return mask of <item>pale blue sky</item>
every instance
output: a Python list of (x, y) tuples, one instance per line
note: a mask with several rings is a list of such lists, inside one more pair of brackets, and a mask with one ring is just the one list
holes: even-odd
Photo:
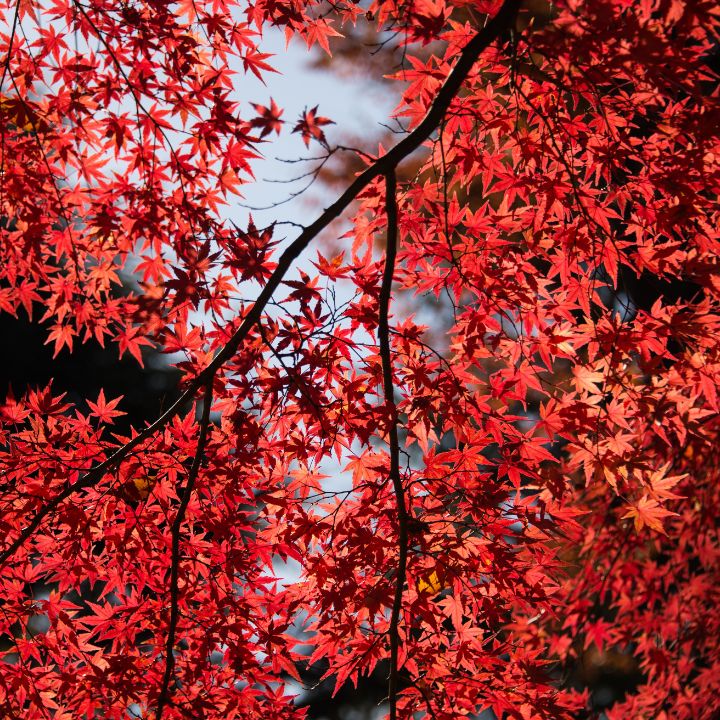
[[(346, 142), (348, 137), (360, 137), (364, 141), (362, 149), (372, 152), (377, 151), (377, 140), (384, 131), (379, 123), (387, 123), (399, 99), (400, 85), (395, 93), (387, 84), (375, 84), (372, 78), (363, 78), (358, 74), (348, 77), (311, 67), (312, 56), (302, 41), (293, 41), (286, 50), (284, 34), (276, 31), (265, 35), (259, 44), (262, 51), (276, 55), (267, 61), (280, 72), (265, 75), (265, 86), (252, 75), (245, 75), (246, 87), (239, 88), (236, 96), (242, 101), (268, 105), (271, 96), (284, 111), (282, 117), (286, 123), (280, 136), (272, 135), (272, 140), (263, 147), (265, 158), (261, 161), (255, 161), (253, 166), (258, 183), (241, 188), (245, 198), (240, 202), (252, 206), (266, 206), (283, 199), (292, 191), (303, 187), (303, 181), (291, 185), (268, 182), (274, 180), (288, 180), (314, 167), (312, 163), (288, 165), (274, 158), (293, 159), (322, 155), (322, 149), (315, 141), (306, 149), (299, 133), (292, 134), (292, 129), (303, 111), (318, 105), (318, 113), (333, 120), (337, 124), (324, 128), (330, 144)], [(266, 211), (252, 211), (256, 224), (264, 226), (276, 220), (290, 220), (304, 224), (311, 222), (319, 210), (312, 206), (316, 202), (327, 204), (337, 193), (317, 185), (304, 196), (288, 204)], [(239, 206), (230, 206), (228, 215), (241, 226), (247, 221), (248, 211)], [(241, 109), (243, 116), (247, 116), (247, 108)]]

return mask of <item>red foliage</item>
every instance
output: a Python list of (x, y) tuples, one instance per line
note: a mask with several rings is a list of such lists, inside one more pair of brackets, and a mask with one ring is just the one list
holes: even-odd
[[(22, 0), (5, 4), (2, 32), (0, 310), (40, 318), (57, 355), (93, 338), (140, 358), (144, 345), (183, 353), (184, 394), (178, 402), (124, 438), (112, 430), (123, 400), (100, 396), (75, 409), (49, 387), (6, 399), (0, 408), (1, 714), (9, 718), (301, 718), (285, 683), (322, 658), (338, 688), (388, 662), (390, 717), (458, 718), (490, 707), (499, 718), (593, 718), (589, 696), (569, 680), (587, 658), (633, 668), (640, 684), (607, 711), (608, 718), (708, 720), (720, 713), (720, 469), (717, 462), (720, 305), (720, 159), (717, 60), (720, 13), (714, 0), (565, 0), (555, 3), (378, 0), (370, 4), (289, 0), (148, 2)], [(221, 206), (232, 202), (269, 135), (282, 132), (281, 108), (240, 97), (244, 73), (263, 77), (273, 69), (259, 33), (273, 26), (329, 51), (329, 41), (362, 15), (391, 32), (407, 63), (394, 77), (407, 85), (397, 114), (411, 129), (389, 152), (370, 159), (342, 196), (288, 244), (274, 228), (236, 228), (221, 221)], [(354, 201), (345, 253), (296, 268), (296, 256)], [(312, 109), (293, 129), (328, 148), (323, 119)], [(424, 166), (412, 180), (395, 180), (395, 169), (424, 142)], [(439, 326), (429, 329), (406, 312), (437, 301)], [(650, 276), (662, 291), (644, 306), (631, 291)], [(298, 561), (300, 579), (278, 583), (277, 561)], [(116, 292), (125, 267), (141, 274), (135, 293)], [(342, 472), (350, 487), (335, 493), (327, 475)]]

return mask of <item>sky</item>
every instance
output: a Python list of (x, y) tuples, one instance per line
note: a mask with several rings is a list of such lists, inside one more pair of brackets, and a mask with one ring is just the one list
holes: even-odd
[[(329, 118), (337, 124), (324, 128), (330, 145), (346, 141), (348, 136), (358, 136), (367, 140), (364, 149), (372, 152), (377, 149), (376, 141), (382, 132), (381, 123), (388, 123), (399, 98), (399, 90), (395, 93), (385, 84), (379, 85), (356, 74), (344, 77), (311, 66), (313, 56), (302, 41), (293, 40), (286, 51), (284, 34), (280, 30), (265, 34), (260, 45), (261, 51), (274, 54), (267, 62), (279, 71), (265, 75), (266, 86), (251, 74), (245, 75), (247, 86), (239, 89), (238, 96), (245, 100), (268, 106), (271, 96), (284, 110), (282, 118), (286, 123), (280, 136), (265, 145), (265, 158), (252, 164), (258, 183), (242, 187), (244, 205), (255, 207), (269, 206), (287, 197), (289, 193), (304, 187), (302, 181), (290, 185), (277, 183), (296, 177), (312, 168), (313, 164), (287, 163), (281, 161), (318, 156), (323, 149), (315, 142), (307, 149), (298, 133), (292, 135), (291, 130), (303, 111), (318, 106), (318, 114)], [(256, 224), (264, 226), (278, 220), (290, 220), (308, 225), (319, 211), (309, 206), (313, 201), (334, 200), (335, 193), (317, 186), (290, 203), (264, 211), (252, 211)], [(250, 211), (237, 203), (228, 209), (230, 218), (242, 226)]]

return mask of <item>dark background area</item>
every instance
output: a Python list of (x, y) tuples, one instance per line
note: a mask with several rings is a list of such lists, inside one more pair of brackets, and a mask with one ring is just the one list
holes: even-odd
[(0, 313), (0, 336), (3, 340), (3, 350), (0, 354), (0, 398), (4, 399), (10, 389), (17, 398), (30, 389), (46, 386), (51, 380), (54, 394), (67, 393), (66, 399), (82, 409), (86, 408), (85, 400), (94, 401), (102, 388), (108, 400), (123, 395), (119, 408), (128, 415), (116, 418), (115, 427), (119, 430), (126, 430), (132, 425), (139, 426), (152, 419), (178, 396), (177, 385), (179, 373), (169, 366), (161, 353), (144, 352), (144, 369), (128, 353), (120, 360), (117, 345), (109, 344), (103, 349), (94, 339), (82, 344), (75, 338), (72, 354), (65, 348), (53, 360), (53, 344), (46, 345), (47, 328), (31, 322), (24, 310), (20, 310), (17, 318), (5, 313)]

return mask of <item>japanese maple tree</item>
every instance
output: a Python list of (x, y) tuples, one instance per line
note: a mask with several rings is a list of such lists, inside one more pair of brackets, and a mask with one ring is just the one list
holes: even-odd
[[(576, 676), (582, 663), (624, 662), (638, 677), (631, 691), (604, 712), (608, 718), (711, 720), (720, 714), (720, 471), (718, 460), (720, 351), (718, 5), (712, 0), (380, 0), (364, 4), (347, 0), (19, 0), (4, 3), (0, 34), (0, 312), (25, 314), (43, 325), (57, 355), (90, 340), (142, 360), (148, 347), (174, 354), (183, 379), (180, 399), (128, 432), (114, 428), (124, 401), (102, 393), (74, 407), (51, 384), (0, 400), (0, 713), (7, 718), (293, 718), (305, 714), (292, 698), (307, 670), (321, 662), (338, 689), (382, 667), (390, 718), (458, 718), (490, 710), (499, 718), (584, 718), (600, 714)], [(277, 30), (327, 54), (357, 25), (399, 51), (400, 65), (381, 69), (401, 91), (397, 133), (375, 151), (353, 152), (360, 170), (310, 224), (235, 225), (226, 211), (240, 201), (268, 142), (288, 132), (325, 162), (350, 149), (332, 144), (343, 132), (312, 98), (300, 118), (284, 113), (283, 98), (245, 94), (244, 76), (267, 78), (274, 68), (263, 35)], [(424, 326), (417, 313), (431, 303), (441, 324)], [(280, 577), (278, 562), (295, 561), (300, 578)], [(658, 290), (648, 304), (633, 289), (643, 282)], [(348, 488), (338, 493), (327, 477), (341, 472)], [(122, 273), (136, 278), (132, 289), (119, 292)], [(4, 353), (24, 352), (5, 337)]]

